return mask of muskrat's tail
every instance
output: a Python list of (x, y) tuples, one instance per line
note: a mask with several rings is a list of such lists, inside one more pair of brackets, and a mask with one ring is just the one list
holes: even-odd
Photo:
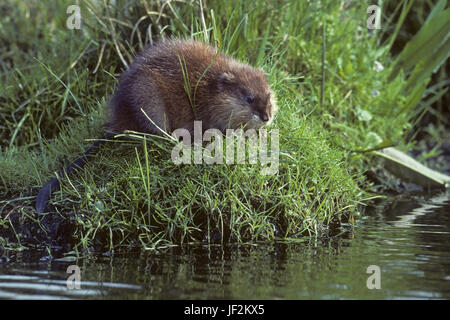
[(106, 133), (101, 139), (97, 141), (91, 146), (87, 150), (83, 155), (78, 158), (71, 164), (61, 171), (57, 173), (57, 177), (53, 178), (42, 187), (38, 194), (36, 198), (36, 210), (38, 214), (42, 214), (45, 210), (47, 206), (48, 201), (52, 192), (53, 192), (60, 186), (59, 179), (64, 177), (64, 175), (69, 175), (74, 169), (81, 168), (86, 164), (89, 159), (97, 150), (97, 149), (109, 139), (113, 137), (114, 135), (110, 133)]

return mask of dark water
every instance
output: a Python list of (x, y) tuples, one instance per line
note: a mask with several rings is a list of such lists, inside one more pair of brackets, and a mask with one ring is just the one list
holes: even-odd
[[(364, 214), (351, 233), (331, 239), (309, 239), (305, 242), (293, 244), (265, 244), (233, 246), (229, 247), (196, 245), (185, 248), (174, 247), (155, 252), (130, 252), (125, 255), (91, 257), (70, 261), (48, 261), (45, 253), (28, 254), (13, 254), (0, 258), (0, 299), (122, 299), (354, 299), (450, 299), (450, 192), (432, 196), (416, 198), (404, 197), (393, 198)], [(80, 289), (68, 289), (67, 280), (70, 275), (66, 271), (69, 265), (78, 265), (81, 278)], [(367, 272), (368, 266), (379, 266), (379, 273)], [(378, 274), (380, 289), (367, 287), (377, 285), (375, 278)]]

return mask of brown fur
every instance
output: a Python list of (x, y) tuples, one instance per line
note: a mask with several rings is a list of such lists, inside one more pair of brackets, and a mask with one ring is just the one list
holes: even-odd
[[(202, 121), (203, 130), (216, 128), (224, 132), (227, 127), (235, 129), (242, 127), (258, 128), (272, 121), (276, 111), (276, 105), (266, 77), (262, 69), (257, 69), (217, 52), (215, 48), (205, 44), (191, 40), (169, 40), (157, 44), (143, 51), (135, 60), (128, 70), (121, 75), (119, 83), (109, 105), (109, 119), (105, 125), (106, 130), (116, 133), (131, 130), (156, 134), (163, 134), (148, 118), (152, 120), (158, 127), (170, 133), (177, 128), (185, 128), (191, 131), (195, 120)], [(190, 86), (184, 86), (188, 77)], [(187, 76), (183, 77), (183, 69)], [(140, 108), (146, 112), (146, 117)], [(188, 91), (191, 97), (190, 103)]]

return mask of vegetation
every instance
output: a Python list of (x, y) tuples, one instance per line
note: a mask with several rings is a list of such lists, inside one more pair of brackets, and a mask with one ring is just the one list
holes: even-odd
[[(48, 2), (5, 0), (0, 5), (3, 18), (0, 27), (0, 246), (11, 249), (34, 245), (70, 243), (75, 249), (92, 248), (109, 249), (135, 245), (147, 248), (198, 241), (219, 242), (250, 242), (279, 240), (300, 241), (304, 235), (337, 234), (342, 226), (358, 217), (358, 204), (368, 199), (373, 188), (362, 173), (375, 164), (369, 155), (361, 152), (403, 141), (414, 126), (414, 119), (426, 112), (430, 104), (421, 103), (430, 74), (448, 57), (447, 25), (432, 24), (442, 32), (443, 39), (435, 44), (438, 51), (422, 53), (414, 64), (402, 65), (409, 58), (407, 49), (396, 60), (388, 53), (397, 33), (387, 36), (380, 30), (368, 30), (366, 26), (368, 2), (364, 1), (179, 1), (80, 1), (82, 28), (73, 30), (66, 28), (67, 10), (72, 1)], [(193, 38), (213, 44), (234, 57), (265, 69), (277, 97), (280, 112), (271, 127), (280, 131), (279, 173), (275, 175), (262, 176), (258, 165), (175, 165), (169, 156), (174, 144), (168, 139), (138, 134), (110, 141), (83, 170), (62, 180), (60, 190), (54, 193), (51, 200), (52, 211), (44, 216), (37, 216), (33, 207), (36, 194), (40, 187), (102, 135), (103, 110), (120, 74), (139, 51), (152, 42), (169, 37)], [(441, 21), (447, 18), (449, 10), (444, 10), (446, 1), (439, 1), (440, 10), (432, 13)], [(440, 86), (428, 95), (437, 100), (446, 91)], [(396, 24), (385, 15), (380, 23), (401, 27), (402, 19)], [(407, 14), (412, 1), (403, 1), (398, 10)], [(424, 37), (434, 30), (429, 26)], [(420, 38), (414, 45), (421, 46)]]

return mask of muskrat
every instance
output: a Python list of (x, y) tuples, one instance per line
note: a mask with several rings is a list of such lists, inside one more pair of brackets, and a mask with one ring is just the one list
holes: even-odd
[(249, 128), (258, 128), (270, 122), (276, 111), (276, 105), (264, 71), (240, 62), (218, 52), (216, 48), (194, 40), (169, 40), (157, 44), (142, 52), (126, 72), (121, 75), (119, 85), (110, 102), (110, 118), (104, 126), (109, 131), (119, 133), (125, 130), (131, 130), (157, 134), (161, 134), (161, 129), (170, 132), (178, 128), (192, 129), (194, 120), (201, 121), (203, 129), (215, 128), (224, 132), (226, 128), (236, 129), (242, 126)]
[[(221, 53), (212, 46), (192, 40), (165, 40), (148, 48), (138, 55), (128, 69), (120, 76), (119, 83), (107, 107), (107, 117), (104, 128), (109, 133), (106, 137), (129, 130), (161, 135), (165, 132), (170, 133), (179, 128), (183, 128), (193, 132), (194, 121), (201, 121), (203, 130), (215, 128), (225, 133), (225, 129), (250, 128), (257, 129), (271, 122), (277, 110), (274, 95), (271, 90), (263, 69), (250, 66)], [(36, 202), (37, 213), (42, 213), (51, 194), (59, 185), (59, 178), (53, 178), (39, 192)], [(57, 175), (61, 177), (82, 166), (103, 141), (98, 141), (81, 157)]]

